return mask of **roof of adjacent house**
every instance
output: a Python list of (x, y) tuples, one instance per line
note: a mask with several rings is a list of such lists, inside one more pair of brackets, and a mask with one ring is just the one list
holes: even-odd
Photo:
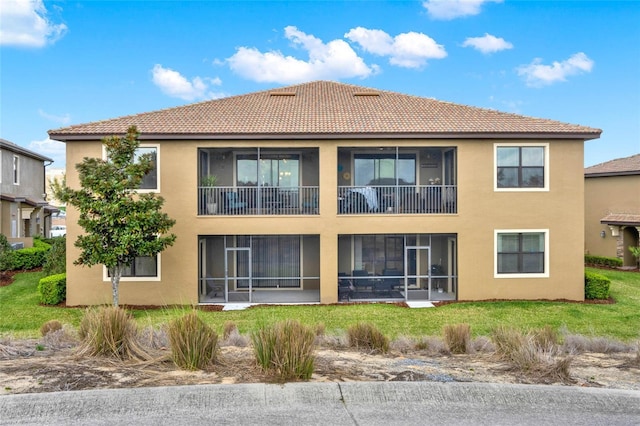
[(604, 224), (613, 225), (623, 225), (636, 226), (640, 225), (640, 214), (626, 214), (612, 213), (602, 218), (600, 222)]
[(4, 139), (0, 139), (0, 149), (5, 149), (12, 152), (21, 154), (41, 161), (47, 161), (52, 162), (54, 161), (50, 158), (42, 155), (9, 141)]
[(636, 154), (628, 157), (616, 159), (585, 168), (585, 177), (613, 176), (624, 175), (640, 175), (640, 154)]
[(531, 137), (582, 139), (592, 139), (600, 137), (601, 129), (485, 109), (348, 84), (326, 81), (306, 83), (213, 100), (177, 107), (72, 126), (49, 131), (50, 138), (63, 141), (99, 138), (116, 134), (124, 134), (129, 126), (136, 125), (142, 139), (184, 139), (264, 138), (415, 137), (482, 138)]

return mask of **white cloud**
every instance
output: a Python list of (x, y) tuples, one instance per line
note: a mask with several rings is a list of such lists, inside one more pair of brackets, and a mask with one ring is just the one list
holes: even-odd
[(298, 46), (308, 52), (308, 59), (304, 60), (284, 55), (278, 51), (269, 51), (264, 53), (255, 48), (243, 47), (238, 48), (235, 54), (227, 59), (231, 70), (245, 78), (259, 82), (270, 82), (287, 84), (320, 79), (333, 79), (357, 77), (364, 78), (376, 73), (378, 69), (376, 65), (368, 66), (344, 40), (334, 40), (325, 44), (322, 40), (298, 30), (295, 26), (286, 26), (285, 31), (285, 37), (293, 42), (294, 46)]
[(23, 47), (42, 47), (49, 43), (53, 43), (63, 36), (66, 32), (68, 28), (65, 24), (55, 24), (48, 19), (47, 12), (42, 0), (2, 0), (2, 5), (0, 8), (0, 45), (5, 45)]
[(463, 42), (462, 47), (472, 47), (478, 50), (484, 54), (492, 53), (513, 48), (513, 44), (504, 40), (503, 38), (496, 37), (487, 33), (482, 37), (472, 37), (468, 38)]
[(38, 112), (40, 116), (50, 121), (63, 125), (68, 125), (71, 121), (71, 117), (68, 113), (62, 116), (57, 116), (46, 112), (39, 108)]
[(422, 33), (410, 32), (400, 34), (392, 38), (389, 34), (381, 30), (372, 29), (368, 29), (361, 27), (356, 27), (345, 34), (345, 38), (357, 43), (367, 52), (381, 56), (389, 56), (389, 62), (393, 65), (410, 68), (418, 68), (424, 66), (429, 59), (440, 59), (447, 56), (446, 50), (443, 46), (438, 44), (430, 37)]
[(534, 59), (532, 63), (527, 65), (523, 65), (517, 68), (518, 74), (524, 77), (527, 85), (533, 87), (539, 87), (566, 80), (567, 76), (590, 72), (594, 65), (594, 61), (589, 58), (585, 53), (579, 52), (565, 60), (560, 62), (555, 61), (550, 65), (541, 64), (542, 60), (539, 58)]
[(66, 147), (64, 143), (47, 138), (41, 141), (32, 141), (27, 148), (37, 153), (50, 158), (54, 160), (54, 164), (58, 167), (64, 167), (66, 162)]
[(216, 93), (209, 91), (210, 85), (221, 85), (222, 81), (218, 78), (207, 78), (195, 77), (190, 81), (178, 72), (171, 69), (162, 67), (160, 64), (156, 64), (152, 70), (152, 80), (154, 84), (160, 88), (162, 92), (170, 96), (179, 98), (190, 101), (205, 99), (213, 99), (223, 97), (223, 93)]
[(503, 0), (427, 0), (423, 2), (423, 7), (426, 8), (429, 14), (433, 19), (446, 20), (451, 20), (460, 17), (475, 15), (479, 14), (483, 4), (489, 2), (494, 2), (499, 3)]

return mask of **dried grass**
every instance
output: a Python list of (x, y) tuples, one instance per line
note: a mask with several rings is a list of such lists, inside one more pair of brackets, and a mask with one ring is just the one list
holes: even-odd
[(248, 337), (240, 334), (237, 328), (235, 328), (230, 330), (228, 335), (220, 342), (220, 347), (227, 347), (231, 346), (236, 347), (247, 347), (250, 341)]
[(215, 362), (218, 349), (218, 336), (216, 332), (199, 318), (197, 312), (193, 311), (171, 321), (168, 327), (169, 342), (171, 347), (172, 359), (177, 366), (183, 369), (190, 370), (200, 370), (209, 366)]
[(312, 328), (301, 324), (294, 320), (286, 320), (270, 326), (263, 327), (251, 335), (251, 339), (253, 344), (254, 354), (259, 365), (264, 371), (273, 375), (282, 381), (291, 380), (309, 380), (313, 373), (315, 358), (314, 354), (315, 334)]
[(470, 324), (456, 324), (454, 325), (445, 325), (443, 329), (444, 341), (447, 347), (452, 354), (462, 354), (472, 352), (471, 339)]
[(121, 360), (127, 360), (150, 361), (153, 357), (138, 343), (136, 323), (131, 314), (121, 308), (110, 306), (86, 310), (85, 314), (81, 321), (78, 332), (81, 342), (77, 352), (78, 356), (103, 356), (115, 358)]
[(563, 351), (570, 354), (578, 354), (587, 352), (608, 354), (613, 353), (628, 352), (633, 349), (628, 345), (620, 341), (605, 337), (588, 337), (580, 335), (570, 334), (566, 334), (564, 337), (564, 341), (562, 347)]
[(232, 321), (225, 321), (223, 325), (223, 340), (227, 340), (232, 333), (238, 333), (238, 329), (236, 323)]
[(358, 323), (348, 328), (347, 332), (348, 346), (360, 349), (367, 349), (373, 352), (384, 353), (388, 352), (389, 348), (389, 339), (374, 325), (370, 323)]
[(45, 336), (49, 333), (55, 331), (62, 330), (63, 326), (61, 322), (57, 320), (51, 320), (46, 322), (41, 326), (40, 330), (41, 336)]

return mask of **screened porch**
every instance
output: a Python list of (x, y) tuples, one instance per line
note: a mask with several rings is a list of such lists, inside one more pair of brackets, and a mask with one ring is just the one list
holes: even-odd
[(340, 302), (369, 301), (434, 301), (457, 300), (457, 236), (453, 234), (378, 234), (376, 235), (340, 235), (338, 241), (338, 298)]
[(319, 262), (319, 237), (312, 235), (289, 235), (285, 236), (267, 235), (242, 235), (237, 236), (225, 235), (221, 236), (199, 236), (199, 255), (200, 263), (199, 286), (199, 303), (316, 303), (320, 301)]

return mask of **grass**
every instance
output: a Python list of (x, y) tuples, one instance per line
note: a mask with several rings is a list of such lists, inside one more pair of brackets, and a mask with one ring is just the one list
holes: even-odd
[[(493, 329), (504, 324), (524, 332), (549, 326), (553, 330), (565, 329), (569, 333), (590, 336), (604, 336), (631, 343), (640, 337), (640, 273), (590, 269), (608, 277), (611, 281), (610, 295), (618, 302), (614, 304), (590, 304), (532, 301), (471, 302), (450, 304), (434, 309), (407, 309), (388, 304), (289, 306), (265, 306), (242, 311), (200, 312), (200, 317), (222, 336), (225, 322), (233, 322), (242, 334), (252, 333), (265, 326), (290, 318), (295, 318), (304, 325), (314, 326), (323, 323), (327, 335), (345, 333), (350, 326), (363, 322), (371, 323), (390, 339), (400, 336), (418, 337), (425, 336), (440, 336), (444, 325), (462, 323), (469, 324), (473, 337), (490, 335)], [(8, 334), (17, 337), (38, 337), (42, 324), (53, 319), (77, 327), (83, 314), (83, 309), (40, 306), (36, 287), (43, 273), (26, 273), (16, 276), (16, 281), (8, 287), (0, 287), (0, 305), (3, 309), (0, 318), (0, 336)], [(162, 309), (131, 312), (141, 326), (160, 326), (192, 310), (190, 306), (183, 309)]]

